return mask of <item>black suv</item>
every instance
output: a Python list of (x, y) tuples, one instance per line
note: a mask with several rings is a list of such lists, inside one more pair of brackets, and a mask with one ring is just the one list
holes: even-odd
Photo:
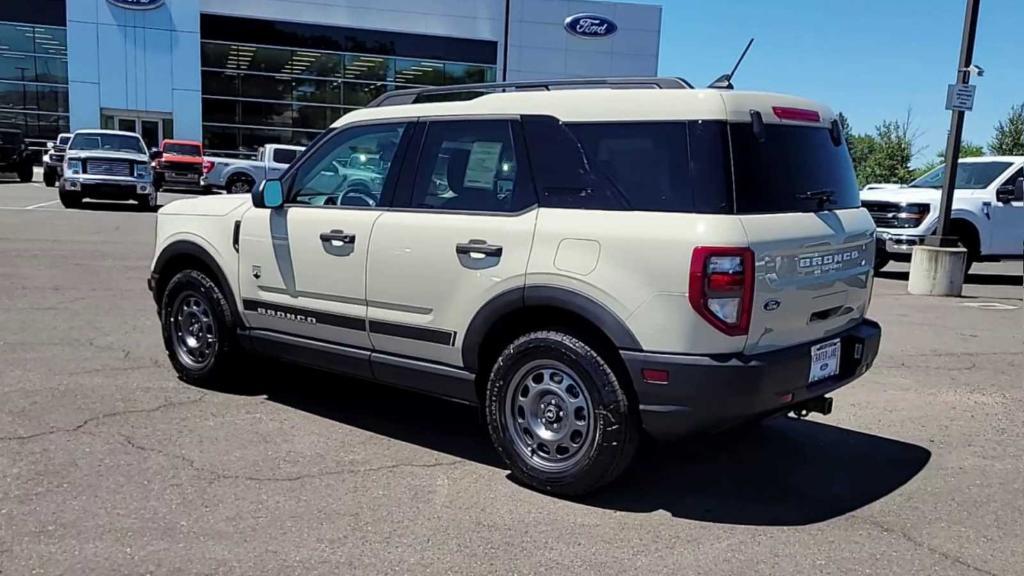
[(0, 174), (15, 173), (21, 182), (30, 182), (33, 177), (33, 156), (24, 139), (21, 131), (10, 129), (0, 129)]

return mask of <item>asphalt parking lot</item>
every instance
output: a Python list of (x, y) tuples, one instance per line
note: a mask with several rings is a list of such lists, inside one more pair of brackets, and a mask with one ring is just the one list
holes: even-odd
[(200, 389), (178, 382), (163, 354), (155, 308), (144, 283), (153, 249), (155, 216), (127, 204), (99, 203), (72, 212), (59, 207), (54, 189), (0, 182), (0, 574), (541, 574), (1024, 574), (1024, 317), (1020, 262), (979, 265), (961, 300), (907, 296), (905, 267), (892, 266), (877, 280), (871, 314), (884, 328), (882, 354), (869, 376), (836, 393), (832, 416), (775, 421), (752, 433), (725, 435), (645, 448), (628, 478), (599, 495), (577, 503), (538, 494), (509, 481), (472, 409), (396, 390), (366, 387), (300, 368), (278, 367), (247, 378), (244, 394)]

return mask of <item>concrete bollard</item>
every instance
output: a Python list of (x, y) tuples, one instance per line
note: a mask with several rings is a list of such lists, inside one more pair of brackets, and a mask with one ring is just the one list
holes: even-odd
[(936, 296), (961, 296), (967, 259), (967, 250), (961, 247), (955, 248), (944, 248), (919, 245), (914, 247), (912, 255), (908, 287), (909, 294)]

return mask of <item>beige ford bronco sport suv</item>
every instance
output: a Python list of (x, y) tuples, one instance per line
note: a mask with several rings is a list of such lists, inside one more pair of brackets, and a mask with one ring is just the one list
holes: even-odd
[(482, 406), (495, 447), (518, 479), (542, 491), (581, 495), (614, 480), (629, 464), (643, 430), (656, 437), (676, 437), (700, 430), (714, 430), (789, 411), (828, 413), (832, 401), (824, 396), (864, 374), (876, 359), (880, 326), (866, 317), (872, 287), (875, 225), (860, 203), (849, 153), (831, 109), (791, 95), (694, 88), (679, 78), (550, 81), (435, 88), (387, 93), (367, 108), (347, 114), (310, 145), (283, 174), (247, 196), (206, 197), (175, 202), (160, 210), (150, 285), (157, 303), (170, 362), (186, 382), (211, 383), (224, 378), (243, 354), (253, 352)]

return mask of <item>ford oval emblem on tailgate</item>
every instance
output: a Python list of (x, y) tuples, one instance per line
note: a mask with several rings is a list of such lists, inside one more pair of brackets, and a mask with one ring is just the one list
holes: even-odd
[(774, 299), (770, 299), (765, 301), (763, 305), (763, 310), (770, 312), (777, 310), (781, 307), (781, 301)]
[(570, 16), (564, 21), (564, 27), (569, 33), (582, 38), (602, 38), (612, 36), (618, 29), (617, 24), (607, 17), (596, 14), (588, 13), (583, 13)]

